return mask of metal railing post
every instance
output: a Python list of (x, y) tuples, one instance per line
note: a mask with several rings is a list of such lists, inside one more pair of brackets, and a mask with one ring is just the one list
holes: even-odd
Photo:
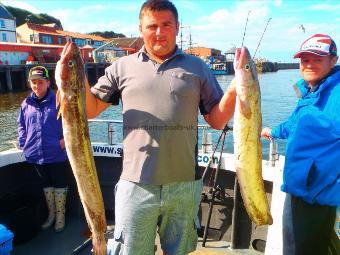
[(278, 161), (278, 145), (276, 141), (274, 140), (276, 139), (271, 139), (270, 142), (269, 160), (271, 162), (271, 166), (274, 167), (276, 164), (277, 159)]

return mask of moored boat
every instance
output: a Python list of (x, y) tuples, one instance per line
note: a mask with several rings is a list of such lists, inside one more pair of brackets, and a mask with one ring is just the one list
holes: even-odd
[(213, 63), (209, 65), (210, 69), (213, 73), (215, 75), (227, 75), (228, 73), (228, 71), (225, 63)]

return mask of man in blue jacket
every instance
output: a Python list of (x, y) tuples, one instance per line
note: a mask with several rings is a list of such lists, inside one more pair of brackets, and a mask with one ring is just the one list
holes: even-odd
[(32, 92), (23, 102), (20, 109), (18, 119), (19, 146), (23, 150), (26, 160), (36, 169), (37, 173), (42, 179), (43, 187), (49, 213), (47, 220), (42, 226), (42, 229), (48, 229), (55, 221), (55, 231), (59, 232), (64, 229), (65, 221), (65, 207), (67, 191), (67, 186), (66, 179), (68, 168), (68, 163), (63, 136), (61, 119), (57, 120), (56, 98), (53, 90), (49, 87), (50, 83), (48, 72), (46, 68), (42, 66), (32, 67), (29, 73), (29, 81)]
[(292, 215), (292, 228), (294, 244), (288, 244), (285, 240), (285, 229), (283, 233), (283, 245), (293, 245), (295, 252), (290, 250), (287, 254), (316, 254), (320, 255), (327, 254), (335, 220), (336, 208), (340, 203), (340, 116), (339, 112), (340, 108), (340, 67), (335, 65), (338, 59), (336, 45), (333, 39), (327, 35), (317, 34), (304, 41), (301, 46), (300, 51), (295, 54), (293, 58), (300, 58), (300, 71), (303, 78), (296, 83), (295, 90), (300, 98), (295, 109), (288, 120), (272, 129), (268, 128), (263, 129), (261, 135), (268, 139), (275, 138), (288, 139), (287, 143), (282, 190), (290, 194), (286, 213)]

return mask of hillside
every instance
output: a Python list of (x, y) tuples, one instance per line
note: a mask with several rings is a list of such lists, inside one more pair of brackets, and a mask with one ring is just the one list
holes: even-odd
[(92, 32), (87, 34), (102, 36), (102, 37), (110, 39), (111, 38), (119, 38), (126, 37), (125, 35), (120, 33), (116, 33), (112, 31), (107, 31), (103, 32), (98, 31), (94, 32)]
[[(41, 13), (42, 14), (35, 14), (29, 11), (22, 9), (9, 6), (5, 6), (5, 7), (16, 19), (16, 26), (19, 26), (27, 22), (27, 20), (31, 20), (29, 21), (36, 24), (41, 24), (56, 23), (62, 29), (62, 25), (60, 20), (50, 15)], [(96, 32), (87, 33), (93, 35), (98, 35), (103, 37), (106, 38), (127, 37), (125, 35), (120, 33), (116, 33), (112, 31), (104, 31), (106, 32), (94, 31)], [(74, 32), (78, 32), (76, 31), (71, 31)]]
[(60, 20), (53, 17), (47, 14), (34, 14), (29, 11), (22, 9), (9, 6), (5, 6), (5, 7), (16, 19), (16, 25), (19, 26), (27, 22), (26, 18), (27, 19), (29, 19), (32, 23), (41, 24), (55, 23), (59, 26), (62, 27), (61, 22)]

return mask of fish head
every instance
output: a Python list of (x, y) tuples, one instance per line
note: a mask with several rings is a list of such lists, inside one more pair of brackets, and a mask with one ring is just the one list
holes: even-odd
[(235, 53), (234, 64), (233, 62), (235, 73), (235, 77), (238, 85), (242, 87), (253, 86), (254, 83), (258, 81), (256, 67), (254, 62), (251, 57), (251, 56), (247, 47), (243, 47), (241, 48), (237, 48)]
[(59, 91), (66, 94), (73, 93), (84, 87), (85, 75), (84, 67), (83, 66), (83, 61), (79, 49), (75, 43), (71, 42), (67, 42), (64, 47), (60, 59), (57, 63), (55, 73), (55, 78)]
[(245, 47), (236, 49), (234, 61), (235, 78), (234, 79), (237, 97), (236, 105), (239, 105), (243, 116), (244, 116), (249, 120), (252, 116), (251, 102), (257, 102), (257, 105), (260, 106), (260, 90), (255, 63), (253, 61), (250, 55), (249, 50)]

